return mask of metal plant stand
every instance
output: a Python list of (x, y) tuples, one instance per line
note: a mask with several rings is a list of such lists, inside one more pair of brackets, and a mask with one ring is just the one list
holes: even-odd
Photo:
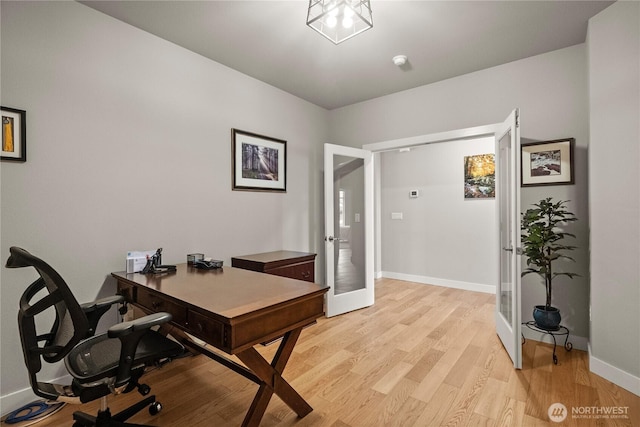
[[(552, 337), (554, 345), (553, 350), (553, 363), (557, 365), (558, 361), (556, 354), (556, 348), (557, 344), (556, 340), (556, 336), (565, 336), (564, 348), (568, 351), (571, 351), (573, 347), (572, 343), (568, 341), (569, 337), (569, 331), (565, 326), (561, 326), (556, 330), (551, 330), (543, 329), (536, 325), (534, 320), (522, 323), (527, 327), (532, 330), (546, 334), (550, 335)], [(523, 334), (522, 336), (522, 343), (523, 345), (526, 341)]]

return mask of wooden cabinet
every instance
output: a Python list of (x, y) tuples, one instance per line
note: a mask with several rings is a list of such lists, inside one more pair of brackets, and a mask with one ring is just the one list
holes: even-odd
[(315, 260), (316, 254), (311, 253), (288, 251), (277, 251), (236, 257), (231, 258), (232, 266), (244, 269), (311, 282), (314, 282), (315, 274)]

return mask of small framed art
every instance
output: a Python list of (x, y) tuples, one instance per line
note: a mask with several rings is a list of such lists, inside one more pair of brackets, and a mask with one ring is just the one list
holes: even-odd
[(521, 186), (566, 185), (574, 184), (574, 138), (563, 139), (523, 144), (521, 147)]
[(26, 162), (26, 111), (2, 106), (1, 108), (2, 124), (2, 144), (1, 159), (11, 161), (22, 162)]
[(491, 198), (495, 198), (495, 157), (493, 153), (468, 156), (464, 156), (464, 199)]
[(286, 192), (286, 141), (235, 129), (232, 129), (232, 190), (283, 192)]

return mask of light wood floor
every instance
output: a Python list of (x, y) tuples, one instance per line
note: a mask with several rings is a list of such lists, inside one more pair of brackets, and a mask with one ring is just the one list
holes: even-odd
[[(514, 370), (495, 333), (494, 324), (494, 296), (485, 294), (385, 279), (376, 283), (376, 304), (372, 307), (329, 319), (320, 319), (317, 325), (305, 329), (283, 375), (315, 409), (301, 420), (275, 396), (271, 401), (261, 426), (477, 426), (640, 426), (640, 398), (588, 371), (588, 355), (583, 351), (558, 349), (559, 365), (552, 364), (551, 345), (529, 341), (524, 345), (524, 365), (521, 371)], [(158, 426), (239, 426), (258, 387), (246, 379), (201, 356), (179, 359), (143, 377), (165, 407), (160, 414), (152, 418), (146, 411), (134, 417), (131, 422), (152, 423)], [(627, 419), (578, 419), (571, 415), (572, 407), (627, 407)], [(67, 405), (62, 411), (35, 426), (71, 425), (71, 413), (80, 408)], [(547, 413), (549, 406), (558, 402), (568, 407), (569, 415), (562, 424), (550, 423)], [(137, 392), (110, 399), (111, 408), (115, 412), (140, 398)], [(276, 351), (276, 344), (260, 348), (261, 352), (270, 355)], [(95, 412), (97, 404), (83, 405), (82, 410)]]

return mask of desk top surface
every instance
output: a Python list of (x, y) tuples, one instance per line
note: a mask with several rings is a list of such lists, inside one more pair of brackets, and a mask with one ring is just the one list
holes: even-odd
[(148, 274), (118, 272), (112, 273), (112, 277), (135, 286), (141, 286), (228, 319), (232, 319), (271, 307), (327, 292), (328, 286), (231, 267), (212, 270), (201, 270), (185, 264), (178, 264), (176, 273)]
[(315, 253), (298, 252), (294, 251), (280, 250), (282, 251), (277, 251), (254, 254), (248, 255), (238, 256), (232, 257), (235, 259), (239, 259), (267, 263), (291, 259), (306, 258), (314, 259), (316, 255)]

